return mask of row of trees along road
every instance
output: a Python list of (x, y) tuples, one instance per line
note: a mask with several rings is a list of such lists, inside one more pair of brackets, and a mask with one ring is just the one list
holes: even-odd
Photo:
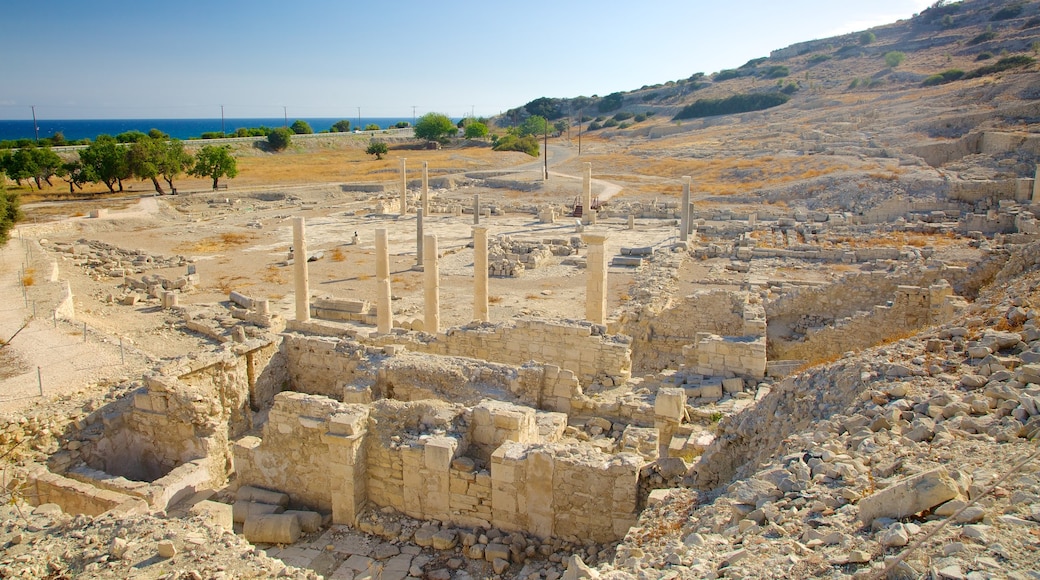
[(78, 152), (78, 159), (65, 160), (49, 147), (26, 147), (0, 154), (0, 171), (18, 184), (35, 182), (37, 188), (41, 188), (43, 181), (52, 186), (52, 177), (59, 177), (68, 183), (70, 193), (88, 183), (104, 183), (110, 192), (123, 191), (123, 180), (135, 178), (151, 181), (157, 193), (166, 193), (160, 180), (165, 181), (173, 194), (177, 192), (173, 181), (184, 174), (212, 180), (213, 189), (217, 189), (220, 177), (234, 178), (237, 174), (237, 163), (228, 146), (205, 145), (193, 155), (186, 150), (184, 143), (176, 139), (169, 139), (162, 135), (140, 135), (133, 143), (120, 143), (110, 135), (101, 135), (93, 142)]

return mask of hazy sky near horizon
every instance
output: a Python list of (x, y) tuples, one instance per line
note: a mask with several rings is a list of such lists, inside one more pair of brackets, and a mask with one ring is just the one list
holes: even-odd
[(30, 119), (33, 105), (39, 118), (219, 118), (221, 104), (227, 118), (262, 117), (310, 117), (355, 117), (359, 106), (364, 117), (406, 117), (436, 110), (454, 117), (466, 115), (490, 116), (542, 96), (564, 97), (604, 95), (734, 67), (794, 43), (861, 30), (911, 17), (934, 0), (747, 0), (731, 3), (714, 0), (564, 1), (387, 0), (378, 2), (331, 0), (180, 0), (174, 3), (133, 0), (2, 0), (0, 14), (4, 48), (0, 52), (0, 119)]

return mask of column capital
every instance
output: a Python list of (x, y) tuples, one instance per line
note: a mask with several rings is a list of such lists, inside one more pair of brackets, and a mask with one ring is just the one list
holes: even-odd
[(608, 237), (604, 234), (588, 233), (583, 233), (581, 237), (584, 242), (591, 245), (603, 245)]

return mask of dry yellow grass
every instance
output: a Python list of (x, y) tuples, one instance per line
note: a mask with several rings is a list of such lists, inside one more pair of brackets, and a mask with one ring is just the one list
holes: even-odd
[(213, 236), (196, 241), (180, 244), (174, 248), (178, 253), (193, 254), (197, 254), (218, 253), (236, 247), (248, 244), (256, 240), (256, 235), (250, 233), (226, 232), (217, 236)]
[(35, 269), (30, 267), (25, 269), (22, 274), (21, 281), (23, 286), (30, 286), (34, 285), (35, 281)]
[(342, 250), (342, 249), (337, 247), (333, 249), (330, 253), (330, 259), (335, 262), (341, 262), (346, 259), (345, 255)]

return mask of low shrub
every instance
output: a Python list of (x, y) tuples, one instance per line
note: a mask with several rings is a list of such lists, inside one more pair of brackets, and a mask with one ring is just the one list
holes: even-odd
[(1011, 4), (1013, 5), (1006, 6), (997, 11), (990, 19), (992, 21), (996, 21), (1012, 19), (1018, 17), (1023, 11), (1023, 4)]
[(507, 134), (497, 140), (492, 149), (496, 151), (520, 151), (536, 158), (539, 154), (539, 146), (538, 139), (530, 135), (521, 137), (511, 134)]
[(1000, 59), (995, 63), (991, 65), (981, 67), (965, 74), (963, 78), (968, 79), (975, 78), (1008, 70), (1028, 66), (1034, 63), (1035, 59), (1026, 55), (1015, 55)]
[(890, 68), (894, 68), (900, 65), (904, 61), (906, 57), (905, 53), (898, 51), (890, 51), (884, 54), (884, 58), (886, 65)]
[(633, 117), (633, 122), (636, 123), (640, 123), (646, 120), (646, 118), (647, 118), (645, 114), (638, 114)]
[(672, 120), (677, 120), (747, 112), (767, 109), (784, 104), (791, 98), (787, 95), (780, 93), (755, 93), (753, 94), (740, 94), (718, 99), (700, 99), (682, 109)]
[(634, 114), (630, 112), (626, 112), (622, 111), (624, 112), (619, 112), (615, 114), (612, 118), (617, 121), (623, 121), (633, 118)]
[(832, 56), (827, 54), (815, 54), (808, 59), (807, 62), (810, 66), (818, 64), (832, 59)]
[(957, 69), (949, 69), (945, 71), (931, 75), (922, 81), (922, 86), (932, 86), (944, 84), (958, 80), (965, 75), (964, 71)]
[(977, 61), (981, 61), (986, 60), (993, 58), (993, 53), (988, 51), (985, 51), (978, 54), (975, 60)]
[(736, 69), (727, 69), (717, 72), (712, 79), (716, 82), (720, 82), (744, 76), (742, 72)]
[(781, 78), (789, 76), (790, 72), (789, 68), (787, 66), (779, 65), (775, 65), (769, 67), (763, 71), (763, 76), (770, 79)]
[(593, 131), (598, 130), (602, 128), (602, 126), (600, 123), (594, 121), (594, 122), (590, 123), (588, 127), (587, 128), (588, 131)]
[(974, 37), (967, 42), (967, 46), (973, 46), (987, 42), (996, 38), (997, 36), (996, 32), (989, 30)]

